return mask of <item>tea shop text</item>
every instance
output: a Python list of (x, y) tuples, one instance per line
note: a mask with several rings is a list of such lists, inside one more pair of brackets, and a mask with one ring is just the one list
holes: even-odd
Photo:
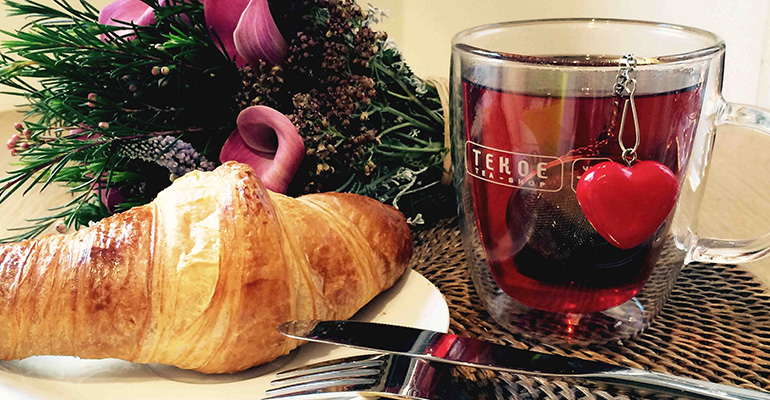
[(505, 186), (537, 190), (556, 191), (561, 188), (562, 182), (563, 164), (555, 157), (519, 153), (493, 148), (470, 141), (466, 145), (466, 172), (472, 176), (485, 181)]

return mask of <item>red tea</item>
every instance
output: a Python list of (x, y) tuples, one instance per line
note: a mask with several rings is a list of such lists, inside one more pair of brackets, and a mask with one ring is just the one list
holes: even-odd
[[(463, 83), (466, 129), (466, 166), (480, 238), (493, 276), (502, 290), (517, 301), (540, 310), (567, 313), (584, 313), (604, 310), (621, 304), (632, 298), (644, 285), (655, 263), (661, 241), (656, 239), (667, 233), (667, 223), (643, 243), (632, 249), (624, 250), (614, 247), (597, 233), (583, 215), (576, 198), (575, 189), (581, 174), (593, 164), (609, 160), (620, 161), (620, 149), (617, 137), (621, 105), (618, 97), (582, 97), (540, 96), (499, 91), (467, 82)], [(687, 161), (701, 106), (700, 86), (696, 86), (672, 92), (635, 96), (641, 139), (637, 153), (640, 160), (653, 160), (664, 164), (679, 177)], [(633, 123), (630, 118), (623, 132), (629, 148), (634, 140)]]

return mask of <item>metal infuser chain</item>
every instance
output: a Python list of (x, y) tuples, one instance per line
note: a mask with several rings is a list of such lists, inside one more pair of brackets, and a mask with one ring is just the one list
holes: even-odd
[[(634, 99), (637, 84), (636, 75), (637, 60), (632, 53), (622, 55), (625, 64), (619, 69), (614, 89), (615, 95), (621, 97), (628, 96), (623, 105), (622, 115), (619, 128), (618, 137), (619, 145), (622, 152), (621, 156), (629, 166), (638, 158), (636, 152), (639, 146), (640, 140), (640, 132), (637, 112)], [(629, 103), (631, 108), (635, 131), (635, 142), (633, 146), (629, 148), (625, 146), (623, 139), (623, 134)]]

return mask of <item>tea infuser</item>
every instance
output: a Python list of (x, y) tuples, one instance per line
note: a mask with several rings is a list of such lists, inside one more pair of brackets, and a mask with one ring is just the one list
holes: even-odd
[[(638, 113), (635, 100), (637, 85), (636, 73), (637, 61), (633, 54), (625, 54), (617, 76), (614, 91), (624, 101), (618, 135), (618, 141), (621, 152), (620, 157), (627, 165), (612, 161), (601, 162), (589, 168), (579, 181), (576, 188), (579, 205), (589, 222), (603, 238), (616, 247), (623, 249), (630, 249), (639, 245), (649, 238), (663, 224), (675, 205), (678, 194), (678, 180), (672, 171), (666, 166), (654, 160), (637, 161), (641, 138)], [(634, 126), (635, 138), (633, 146), (627, 147), (623, 139), (628, 108), (630, 108)]]

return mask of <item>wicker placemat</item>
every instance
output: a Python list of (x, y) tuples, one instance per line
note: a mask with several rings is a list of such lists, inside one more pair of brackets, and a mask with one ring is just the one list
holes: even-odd
[[(680, 275), (671, 298), (660, 315), (647, 330), (638, 337), (621, 342), (587, 347), (536, 345), (503, 331), (485, 311), (474, 289), (467, 269), (456, 219), (449, 219), (415, 232), (415, 255), (412, 266), (438, 287), (449, 305), (451, 321), (450, 330), (459, 335), (482, 338), (519, 347), (601, 361), (770, 392), (770, 292), (750, 273), (741, 267), (697, 264), (689, 265)], [(459, 373), (482, 398), (581, 399), (658, 398), (656, 394), (637, 392), (621, 388), (602, 386), (588, 382), (538, 378), (514, 375), (495, 374), (473, 369), (461, 369)]]

